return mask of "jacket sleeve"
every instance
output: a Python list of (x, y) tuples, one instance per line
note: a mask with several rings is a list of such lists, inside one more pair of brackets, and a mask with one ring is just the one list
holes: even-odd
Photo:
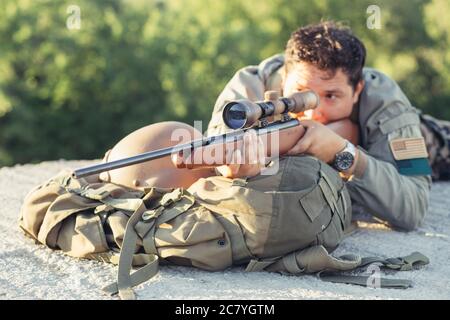
[(353, 203), (360, 205), (370, 213), (396, 227), (407, 230), (412, 230), (418, 227), (428, 210), (429, 192), (431, 180), (430, 176), (406, 176), (399, 174), (395, 165), (390, 162), (376, 158), (360, 148), (365, 154), (367, 161), (367, 165), (366, 169), (361, 177), (353, 177), (347, 184)]
[(428, 209), (429, 193), (432, 178), (424, 171), (418, 170), (417, 175), (404, 175), (400, 174), (389, 143), (392, 139), (403, 138), (416, 138), (423, 137), (421, 132), (418, 111), (412, 107), (395, 82), (376, 72), (372, 77), (385, 77), (375, 84), (369, 84), (365, 93), (361, 96), (360, 109), (362, 113), (374, 110), (370, 115), (360, 116), (363, 139), (363, 147), (359, 147), (366, 161), (366, 168), (360, 176), (354, 176), (347, 184), (353, 203), (357, 204), (373, 215), (388, 222), (392, 225), (401, 229), (412, 230), (419, 226)]

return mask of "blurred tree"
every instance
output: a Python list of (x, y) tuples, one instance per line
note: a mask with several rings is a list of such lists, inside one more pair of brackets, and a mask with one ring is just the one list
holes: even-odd
[[(193, 120), (203, 120), (206, 127), (214, 101), (226, 83), (239, 68), (257, 63), (273, 54), (281, 52), (292, 31), (303, 25), (329, 19), (344, 21), (364, 41), (368, 50), (368, 65), (378, 68), (397, 80), (415, 105), (437, 116), (450, 118), (450, 109), (445, 106), (450, 104), (450, 26), (447, 17), (450, 7), (448, 0), (400, 0), (396, 1), (366, 0), (264, 1), (216, 0), (104, 0), (100, 1), (78, 0), (1, 0), (0, 5), (0, 165), (64, 158), (98, 158), (120, 138), (137, 128), (156, 121), (177, 120), (193, 124)], [(66, 26), (67, 6), (77, 4), (81, 11), (81, 29), (69, 30)], [(381, 29), (368, 29), (366, 24), (368, 5), (379, 5), (381, 12)]]
[(124, 2), (110, 0), (98, 2), (88, 1), (79, 1), (82, 22), (80, 31), (66, 29), (66, 9), (69, 3), (64, 1), (32, 1), (22, 0), (2, 2), (0, 9), (0, 37), (2, 45), (0, 52), (0, 68), (3, 72), (0, 81), (0, 88), (4, 102), (0, 109), (3, 113), (0, 119), (0, 138), (1, 144), (0, 161), (5, 164), (62, 158), (89, 158), (101, 156), (101, 152), (125, 134), (148, 123), (152, 118), (151, 113), (155, 113), (165, 105), (165, 97), (161, 93), (159, 74), (161, 66), (157, 58), (162, 53), (159, 44), (143, 40), (142, 31), (150, 12), (155, 9), (150, 6), (145, 10), (128, 11)]

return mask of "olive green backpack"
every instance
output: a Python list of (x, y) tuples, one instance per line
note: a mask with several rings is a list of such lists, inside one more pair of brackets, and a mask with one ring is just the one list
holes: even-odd
[[(394, 259), (366, 258), (350, 255), (335, 258), (330, 254), (342, 241), (351, 221), (351, 202), (344, 183), (331, 167), (311, 157), (285, 157), (278, 162), (279, 169), (275, 175), (261, 175), (248, 179), (230, 179), (222, 177), (211, 177), (199, 180), (186, 190), (153, 188), (139, 190), (129, 189), (115, 184), (102, 182), (96, 176), (88, 180), (72, 178), (69, 171), (65, 171), (31, 191), (25, 199), (20, 216), (20, 227), (26, 234), (53, 249), (59, 249), (70, 256), (97, 260), (118, 264), (118, 280), (104, 289), (111, 294), (119, 293), (121, 299), (134, 299), (134, 293), (131, 288), (151, 278), (158, 272), (159, 264), (172, 264), (190, 266), (212, 271), (219, 271), (234, 265), (246, 265), (246, 271), (263, 271), (282, 272), (296, 275), (318, 273), (321, 279), (334, 282), (368, 285), (368, 277), (347, 275), (334, 272), (350, 270), (376, 262), (385, 267), (397, 270), (407, 270), (416, 265), (428, 264), (428, 259), (418, 252), (407, 257)], [(380, 287), (405, 288), (411, 285), (411, 281), (399, 279), (381, 279)], [(133, 266), (138, 268), (134, 273), (130, 273)]]

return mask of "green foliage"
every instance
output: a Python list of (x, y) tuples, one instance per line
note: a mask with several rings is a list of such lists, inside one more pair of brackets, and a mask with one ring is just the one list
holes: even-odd
[[(206, 126), (215, 99), (236, 70), (248, 64), (256, 64), (271, 55), (282, 51), (291, 32), (302, 25), (329, 19), (345, 21), (366, 44), (368, 51), (368, 64), (380, 69), (397, 80), (415, 105), (436, 116), (450, 118), (450, 67), (450, 20), (444, 16), (450, 12), (448, 0), (410, 0), (388, 1), (362, 0), (271, 1), (211, 0), (97, 0), (1, 0), (0, 5), (0, 165), (65, 158), (74, 159), (102, 157), (104, 151), (129, 132), (150, 123), (167, 120), (179, 120), (192, 124), (194, 120), (203, 120)], [(382, 28), (371, 30), (366, 27), (367, 6), (377, 4), (381, 9)], [(81, 29), (69, 30), (66, 25), (68, 5), (77, 4), (81, 10)]]

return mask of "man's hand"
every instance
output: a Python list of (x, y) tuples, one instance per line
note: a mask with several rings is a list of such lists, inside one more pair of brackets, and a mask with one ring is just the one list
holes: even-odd
[[(216, 167), (222, 176), (230, 178), (251, 177), (260, 173), (263, 168), (265, 168), (267, 149), (261, 138), (257, 135), (255, 130), (250, 130), (244, 133), (242, 141), (233, 142), (225, 145), (213, 145), (196, 149), (192, 152), (185, 154), (181, 151), (171, 155), (171, 160), (175, 167), (179, 168), (196, 169)], [(214, 159), (215, 155), (218, 158)]]
[(301, 125), (306, 129), (306, 133), (298, 141), (295, 146), (290, 149), (287, 153), (287, 155), (307, 154), (315, 157), (327, 163), (331, 163), (334, 159), (336, 154), (345, 148), (346, 142), (344, 138), (343, 138), (326, 126), (318, 122), (311, 120), (302, 120)]
[(254, 130), (249, 130), (244, 134), (243, 141), (241, 148), (234, 150), (232, 156), (232, 161), (230, 164), (217, 167), (222, 176), (230, 178), (249, 177), (255, 176), (260, 173), (262, 168), (264, 168), (266, 159), (266, 153), (264, 145), (261, 139)]

